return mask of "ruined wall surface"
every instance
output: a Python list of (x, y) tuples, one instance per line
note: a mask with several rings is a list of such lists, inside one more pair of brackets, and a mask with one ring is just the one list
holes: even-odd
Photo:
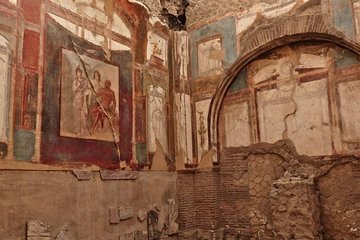
[[(358, 3), (349, 1), (320, 1), (310, 0), (308, 1), (254, 1), (244, 2), (244, 8), (230, 4), (223, 4), (219, 2), (208, 2), (198, 11), (194, 11), (193, 19), (197, 19), (192, 23), (188, 22), (188, 26), (190, 45), (190, 70), (192, 82), (192, 92), (195, 110), (194, 122), (196, 122), (195, 128), (196, 154), (197, 159), (199, 163), (209, 150), (209, 141), (207, 133), (209, 127), (214, 128), (214, 126), (208, 126), (208, 120), (207, 116), (212, 98), (222, 85), (222, 81), (232, 72), (227, 72), (239, 56), (246, 56), (253, 51), (257, 51), (270, 41), (292, 34), (300, 34), (327, 33), (351, 41), (356, 41), (358, 33), (356, 26)], [(237, 131), (233, 138), (227, 138), (228, 144), (233, 144), (235, 140), (249, 143), (254, 141), (250, 137), (256, 138), (257, 133), (243, 125), (241, 127), (245, 131)], [(230, 108), (227, 112), (227, 120), (239, 113), (246, 122), (248, 117), (246, 113), (247, 109), (252, 110), (254, 106), (244, 102), (237, 108)], [(245, 67), (237, 76), (238, 80), (233, 82), (229, 90), (233, 92), (242, 89), (248, 89), (248, 82), (241, 79), (250, 74)], [(217, 10), (221, 11), (226, 8), (227, 14), (221, 13), (218, 17), (210, 8), (218, 4), (222, 4)], [(228, 121), (229, 128), (240, 128), (239, 125), (233, 125)], [(191, 3), (187, 11), (191, 12), (196, 3)], [(202, 11), (208, 11), (212, 13), (201, 15)], [(242, 134), (241, 138), (236, 139), (236, 134)], [(262, 67), (268, 63), (259, 63)], [(193, 21), (190, 16), (187, 21)], [(211, 122), (216, 116), (211, 116)], [(247, 94), (244, 90), (241, 94)], [(197, 17), (203, 19), (198, 21)]]
[(320, 193), (320, 197), (322, 221), (324, 228), (324, 239), (356, 239), (360, 236), (358, 220), (359, 218), (359, 203), (358, 199), (359, 193), (359, 169), (358, 162), (349, 162), (341, 165), (336, 165), (326, 174), (320, 177), (318, 183), (318, 189)]
[[(51, 239), (86, 239), (90, 240), (109, 239), (139, 239), (158, 239), (159, 234), (165, 239), (172, 239), (168, 237), (170, 226), (169, 222), (172, 217), (177, 215), (177, 207), (171, 205), (172, 201), (176, 201), (176, 175), (164, 172), (151, 173), (117, 172), (110, 172), (104, 171), (100, 172), (60, 171), (41, 172), (37, 171), (0, 171), (0, 180), (1, 197), (0, 206), (0, 217), (3, 221), (0, 225), (0, 235), (2, 239), (14, 240), (19, 239), (26, 239), (27, 223), (32, 220), (38, 220), (50, 228)], [(150, 228), (147, 227), (150, 221)]]
[[(356, 239), (358, 235), (358, 224), (359, 216), (357, 212), (359, 190), (357, 186), (358, 158), (353, 156), (313, 158), (299, 155), (291, 141), (280, 141), (274, 144), (256, 144), (249, 147), (227, 148), (222, 153), (220, 166), (212, 170), (198, 170), (179, 173), (178, 184), (178, 197), (181, 204), (179, 209), (180, 239), (302, 239)], [(217, 179), (217, 184), (212, 184), (212, 179)]]
[[(238, 237), (249, 239), (259, 236), (264, 239), (322, 239), (345, 238), (356, 239), (358, 226), (354, 222), (345, 224), (346, 215), (358, 219), (355, 208), (357, 201), (351, 200), (357, 191), (350, 194), (351, 190), (357, 188), (352, 185), (342, 188), (341, 193), (336, 193), (339, 185), (345, 186), (345, 183), (336, 184), (339, 175), (347, 173), (344, 182), (356, 180), (356, 166), (359, 149), (357, 143), (359, 134), (356, 125), (348, 125), (355, 122), (349, 113), (356, 114), (358, 109), (356, 96), (350, 101), (344, 100), (351, 95), (350, 86), (355, 87), (358, 80), (358, 56), (352, 52), (334, 45), (314, 42), (308, 43), (303, 42), (274, 49), (262, 55), (246, 66), (234, 80), (222, 104), (219, 123), (220, 153), (220, 180), (219, 191), (222, 198), (220, 203), (221, 217), (220, 229), (227, 240)], [(336, 223), (343, 223), (341, 232), (332, 230)], [(282, 141), (292, 139), (292, 145)], [(274, 68), (272, 61), (280, 64)], [(346, 165), (346, 160), (352, 162)]]
[[(296, 34), (326, 33), (354, 43), (353, 24), (334, 12), (330, 19), (321, 14), (327, 11), (332, 12), (334, 6), (341, 6), (344, 12), (356, 9), (349, 2), (323, 1), (323, 5), (318, 1), (287, 2), (282, 4), (242, 13), (235, 17), (227, 16), (201, 24), (191, 26), (189, 33), (190, 42), (191, 74), (193, 81), (193, 97), (195, 104), (197, 153), (199, 168), (193, 175), (194, 184), (190, 189), (196, 189), (197, 174), (212, 161), (219, 171), (218, 191), (208, 193), (206, 199), (219, 199), (220, 218), (213, 216), (214, 227), (201, 225), (187, 226), (185, 239), (356, 239), (358, 232), (358, 216), (355, 209), (358, 203), (354, 198), (357, 194), (357, 190), (350, 194), (351, 190), (356, 189), (353, 183), (339, 191), (339, 186), (356, 179), (359, 148), (359, 133), (354, 118), (359, 109), (356, 98), (350, 89), (356, 89), (358, 81), (359, 58), (356, 53), (331, 43), (309, 41), (293, 44), (286, 43), (286, 35)], [(232, 81), (226, 90), (224, 101), (215, 103), (220, 109), (217, 116), (209, 116), (209, 106), (217, 100), (213, 96), (230, 76)], [(219, 118), (215, 133), (219, 139), (212, 147), (208, 138), (208, 117)], [(259, 55), (240, 69), (231, 68), (226, 72), (238, 55), (250, 60), (252, 51)], [(279, 48), (265, 44), (283, 36), (284, 40), (274, 43), (284, 46)], [(195, 219), (207, 219), (207, 212), (196, 211)], [(345, 175), (344, 182), (335, 183), (341, 174)], [(217, 156), (211, 155), (215, 147), (219, 151)], [(309, 24), (312, 29), (302, 28), (303, 24)], [(229, 49), (237, 49), (235, 57)], [(271, 50), (262, 53), (261, 47)], [(333, 230), (338, 223), (340, 230)], [(184, 219), (179, 219), (181, 226)], [(350, 218), (356, 219), (349, 223)], [(234, 70), (236, 75), (231, 75)]]
[(311, 166), (303, 165), (293, 146), (285, 142), (279, 142), (273, 145), (260, 144), (254, 145), (250, 148), (228, 148), (224, 150), (221, 157), (222, 161), (220, 168), (220, 181), (219, 190), (222, 197), (220, 202), (221, 216), (221, 232), (226, 240), (239, 238), (248, 239), (258, 238), (265, 239), (300, 239), (304, 238), (311, 239), (320, 239), (319, 205), (316, 190), (313, 183), (314, 179), (307, 176), (316, 170)]

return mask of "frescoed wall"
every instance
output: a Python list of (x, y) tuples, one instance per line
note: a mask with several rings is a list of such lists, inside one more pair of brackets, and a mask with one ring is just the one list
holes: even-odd
[(0, 239), (100, 239), (160, 240), (253, 239), (359, 239), (358, 192), (355, 183), (360, 171), (357, 166), (360, 150), (359, 99), (360, 84), (359, 47), (359, 0), (317, 0), (218, 0), (160, 0), (0, 0), (0, 138), (0, 190), (4, 201), (0, 201)]
[[(349, 151), (348, 144), (356, 143), (356, 123), (350, 119), (349, 115), (354, 109), (356, 97), (351, 93), (357, 89), (356, 81), (346, 79), (348, 69), (356, 69), (359, 64), (355, 63), (337, 69), (336, 59), (340, 58), (344, 61), (353, 57), (341, 48), (319, 44), (308, 45), (293, 45), (274, 50), (254, 61), (247, 66), (247, 78), (242, 80), (247, 82), (248, 88), (235, 91), (229, 91), (227, 100), (223, 110), (223, 147), (229, 147), (248, 146), (255, 143), (262, 142), (272, 143), (284, 139), (291, 139), (300, 154), (312, 156), (329, 155)], [(241, 114), (236, 114), (236, 119), (232, 120), (230, 114), (234, 114), (234, 109), (243, 109)], [(241, 139), (242, 143), (239, 143), (233, 138), (245, 134)], [(330, 111), (336, 110), (336, 115), (330, 115)], [(241, 127), (232, 126), (236, 123)], [(336, 86), (330, 90), (329, 86)]]
[[(171, 156), (175, 150), (169, 134), (175, 129), (169, 125), (169, 71), (170, 67), (169, 52), (170, 30), (156, 18), (152, 18), (144, 5), (127, 1), (39, 0), (9, 1), (0, 1), (0, 112), (0, 187), (3, 193), (0, 207), (4, 224), (0, 225), (0, 239), (22, 238), (27, 239), (43, 238), (62, 239), (146, 239), (160, 236), (174, 239), (170, 236), (178, 232), (177, 216), (176, 174), (167, 171), (174, 170), (175, 164)], [(12, 216), (18, 209), (26, 209), (19, 218)], [(138, 170), (147, 171), (152, 167), (156, 170), (139, 175)], [(187, 66), (183, 65), (183, 76), (187, 71)], [(9, 188), (8, 180), (16, 184)], [(102, 222), (96, 227), (92, 226), (94, 222)], [(53, 213), (45, 205), (52, 205)], [(54, 193), (44, 192), (52, 188)], [(11, 189), (20, 194), (16, 197)], [(147, 227), (151, 222), (151, 232)], [(169, 230), (163, 231), (165, 224)]]

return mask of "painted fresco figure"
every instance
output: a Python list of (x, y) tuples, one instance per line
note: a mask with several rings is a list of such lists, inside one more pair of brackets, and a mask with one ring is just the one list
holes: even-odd
[(200, 145), (202, 149), (204, 148), (205, 144), (205, 139), (206, 129), (204, 121), (205, 120), (204, 117), (203, 112), (197, 112), (200, 114), (199, 119), (200, 124), (198, 132), (200, 136)]
[(92, 85), (92, 93), (90, 99), (90, 106), (91, 126), (93, 126), (98, 113), (99, 103), (97, 97), (98, 90), (104, 87), (104, 84), (101, 79), (101, 75), (99, 71), (97, 70), (95, 70), (93, 74)]
[(167, 152), (168, 147), (167, 145), (166, 134), (167, 136), (166, 129), (165, 100), (165, 96), (161, 87), (156, 86), (152, 86), (150, 92), (149, 103), (153, 106), (152, 109), (151, 114), (152, 130), (154, 135), (154, 139), (155, 143), (157, 139), (163, 148), (164, 152)]
[(95, 70), (93, 76), (93, 85), (95, 93), (96, 93), (100, 90), (99, 89), (104, 87), (104, 84), (101, 79), (101, 75), (99, 71), (97, 70)]
[(87, 123), (88, 115), (88, 109), (90, 98), (91, 93), (91, 89), (87, 81), (82, 75), (82, 71), (79, 65), (76, 69), (76, 77), (73, 81), (72, 87), (72, 91), (74, 95), (73, 106), (74, 119), (75, 129), (76, 135), (81, 136), (88, 135), (89, 131)]
[(91, 111), (94, 115), (94, 121), (92, 127), (92, 132), (93, 132), (100, 128), (104, 128), (104, 121), (106, 116), (107, 118), (107, 115), (112, 118), (116, 118), (117, 117), (116, 110), (116, 101), (115, 94), (113, 90), (111, 90), (111, 83), (110, 79), (105, 81), (105, 86), (99, 89), (97, 93), (97, 97), (98, 105)]

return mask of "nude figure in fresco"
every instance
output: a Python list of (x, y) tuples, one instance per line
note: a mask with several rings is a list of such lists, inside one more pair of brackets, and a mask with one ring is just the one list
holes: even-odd
[(74, 95), (73, 106), (74, 119), (75, 131), (78, 136), (88, 135), (89, 131), (87, 123), (88, 115), (88, 109), (90, 98), (91, 93), (91, 89), (87, 81), (82, 75), (82, 71), (79, 65), (76, 69), (76, 77), (73, 81), (72, 87), (72, 91)]
[(97, 97), (98, 104), (93, 110), (92, 108), (92, 113), (94, 117), (94, 121), (92, 127), (92, 132), (96, 131), (98, 129), (102, 129), (104, 126), (104, 120), (107, 115), (111, 117), (111, 118), (115, 118), (117, 117), (116, 108), (116, 100), (114, 91), (111, 88), (111, 83), (110, 79), (105, 81), (105, 86), (99, 89), (96, 95)]

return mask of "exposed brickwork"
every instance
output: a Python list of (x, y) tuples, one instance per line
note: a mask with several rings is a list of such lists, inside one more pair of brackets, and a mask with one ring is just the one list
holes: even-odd
[(207, 0), (190, 0), (190, 5), (187, 10), (188, 25), (194, 24), (211, 18), (212, 19), (223, 16), (232, 12), (238, 12), (242, 10), (244, 6), (248, 5), (252, 1), (244, 0), (246, 1), (232, 0), (209, 1)]
[[(178, 180), (179, 196), (179, 224), (183, 227), (178, 239), (202, 240), (207, 239), (255, 239), (259, 237), (266, 240), (281, 239), (321, 239), (321, 224), (327, 229), (331, 229), (337, 226), (350, 237), (357, 236), (358, 232), (357, 221), (351, 223), (350, 219), (357, 219), (356, 206), (356, 183), (347, 184), (359, 172), (355, 166), (351, 171), (346, 163), (326, 174), (331, 169), (331, 163), (299, 156), (290, 141), (282, 141), (274, 144), (259, 144), (246, 148), (229, 148), (222, 151), (220, 167), (212, 171), (204, 171), (198, 170), (179, 174)], [(316, 187), (316, 176), (321, 176), (319, 182), (322, 204), (326, 204), (322, 209), (323, 215), (320, 222), (320, 207)], [(345, 208), (342, 212), (332, 211), (330, 206), (335, 206), (341, 202)], [(345, 200), (353, 199), (354, 204), (347, 211), (345, 207)], [(330, 232), (327, 239), (336, 239), (335, 231)], [(338, 181), (339, 175), (345, 175), (344, 181)], [(349, 219), (345, 225), (340, 223), (342, 219)], [(340, 187), (348, 184), (349, 188)], [(338, 162), (343, 160), (337, 158)]]
[(195, 195), (194, 176), (192, 172), (183, 172), (178, 174), (177, 183), (178, 205), (178, 218), (179, 228), (182, 232), (190, 229), (194, 229), (196, 227), (195, 204)]
[(237, 153), (237, 150), (233, 149), (229, 149), (223, 153), (222, 158), (220, 174), (220, 197), (221, 203), (220, 207), (221, 211), (221, 222), (223, 226), (227, 226), (231, 228), (243, 228), (244, 231), (250, 231), (250, 222), (248, 217), (247, 210), (242, 203), (239, 207), (237, 204), (239, 201), (248, 203), (250, 199), (249, 190), (247, 181), (243, 182), (237, 181), (242, 178), (247, 170), (247, 153)]
[[(137, 0), (132, 2), (137, 2), (142, 3), (149, 9), (152, 15), (157, 17), (162, 20), (164, 20), (164, 18), (161, 14), (161, 11), (163, 7), (161, 3), (162, 0)], [(168, 11), (170, 14), (177, 15), (177, 9), (179, 9), (179, 5), (180, 1), (173, 0), (167, 1), (169, 0), (164, 0), (164, 6)]]
[(207, 230), (212, 230), (218, 228), (219, 216), (219, 198), (218, 194), (219, 186), (219, 174), (216, 168), (212, 171), (208, 171), (195, 173), (195, 194), (196, 216), (196, 222), (197, 228)]
[(183, 172), (178, 174), (177, 186), (178, 190), (179, 212), (178, 220), (180, 225), (180, 230), (184, 231), (198, 228), (206, 230), (217, 229), (219, 226), (219, 191), (219, 172), (215, 170), (213, 171), (195, 172), (197, 173), (189, 172)]
[(243, 237), (256, 234), (264, 230), (267, 222), (271, 219), (270, 197), (270, 193), (273, 181), (280, 178), (283, 175), (286, 161), (274, 154), (266, 154), (252, 155), (247, 152), (237, 148), (231, 148), (223, 151), (220, 175), (220, 180), (221, 212), (221, 227), (235, 228), (239, 231), (238, 235)]

